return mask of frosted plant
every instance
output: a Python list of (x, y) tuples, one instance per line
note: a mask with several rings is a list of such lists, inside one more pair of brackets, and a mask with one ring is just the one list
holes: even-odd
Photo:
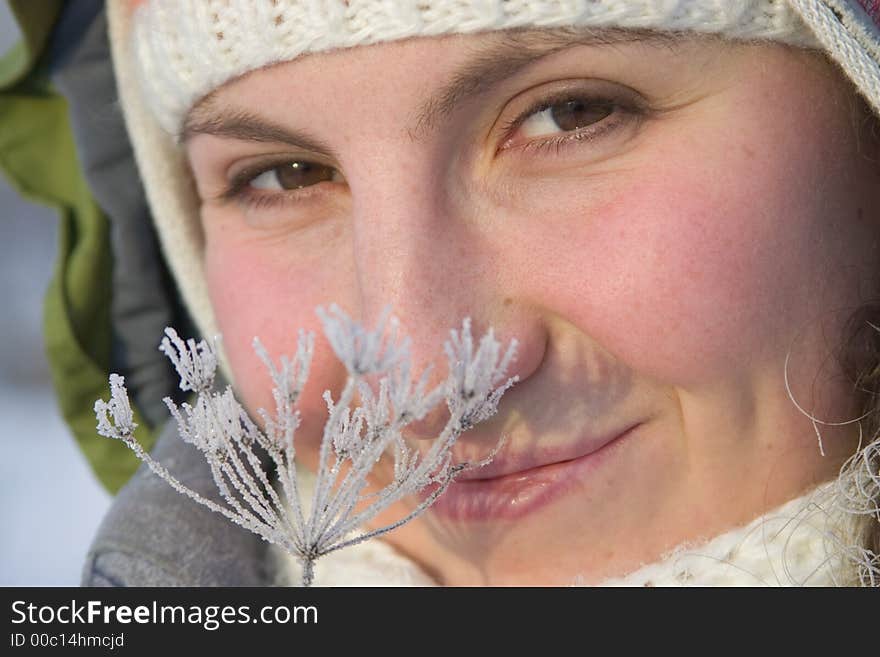
[[(229, 387), (220, 392), (213, 390), (217, 364), (216, 343), (184, 341), (169, 327), (160, 347), (178, 370), (181, 389), (197, 394), (192, 405), (164, 399), (179, 428), (180, 437), (203, 452), (225, 504), (218, 504), (189, 489), (144, 451), (133, 435), (136, 427), (122, 376), (110, 375), (111, 400), (95, 402), (98, 434), (122, 441), (159, 476), (181, 493), (282, 548), (300, 560), (305, 587), (313, 582), (315, 561), (323, 555), (392, 531), (425, 511), (462, 471), (489, 463), (503, 443), (503, 439), (480, 461), (454, 463), (450, 451), (461, 433), (495, 414), (502, 394), (518, 380), (516, 376), (503, 380), (517, 348), (513, 339), (504, 355), (490, 328), (475, 348), (468, 317), (444, 345), (450, 369), (446, 381), (427, 392), (430, 365), (414, 383), (411, 372), (409, 340), (398, 340), (398, 321), (391, 317), (389, 336), (384, 335), (390, 309), (385, 309), (375, 330), (367, 331), (335, 305), (316, 309), (332, 348), (349, 373), (340, 397), (334, 401), (328, 389), (323, 395), (329, 413), (323, 432), (312, 498), (307, 507), (301, 499), (296, 464), (295, 432), (301, 421), (295, 406), (306, 382), (314, 347), (314, 336), (300, 330), (295, 358), (282, 357), (276, 365), (257, 338), (253, 346), (273, 379), (274, 413), (259, 409), (263, 430), (250, 418)], [(450, 415), (445, 425), (427, 449), (420, 450), (409, 445), (402, 430), (410, 423), (422, 419), (444, 398)], [(403, 498), (421, 493), (421, 501), (408, 515), (375, 530), (362, 530), (364, 524)], [(369, 473), (384, 454), (393, 459), (393, 479), (379, 491), (367, 492)], [(274, 488), (253, 447), (263, 448), (270, 458), (280, 490)], [(378, 377), (378, 392), (369, 385), (366, 377)], [(352, 410), (351, 405), (357, 392), (362, 403)]]

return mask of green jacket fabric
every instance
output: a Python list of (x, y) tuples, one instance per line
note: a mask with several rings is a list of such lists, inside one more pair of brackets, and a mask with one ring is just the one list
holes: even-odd
[(106, 33), (107, 26), (101, 0), (11, 0), (9, 4), (21, 27), (24, 41), (0, 62), (0, 168), (23, 196), (56, 208), (60, 222), (58, 260), (45, 301), (45, 329), (47, 350), (60, 409), (99, 480), (116, 496), (89, 549), (80, 581), (87, 586), (261, 586), (277, 582), (266, 542), (182, 496), (150, 472), (123, 443), (97, 436), (93, 401), (108, 396), (108, 372), (122, 373), (136, 410), (137, 440), (185, 485), (217, 503), (223, 502), (202, 454), (181, 441), (162, 401), (166, 395), (181, 401), (172, 368), (156, 347), (164, 326), (176, 326), (183, 334), (195, 334), (181, 307), (160, 253), (116, 97)]
[[(95, 433), (94, 400), (107, 396), (107, 378), (112, 366), (113, 336), (111, 314), (113, 267), (109, 217), (97, 203), (81, 171), (66, 99), (57, 92), (50, 79), (49, 60), (51, 38), (65, 4), (64, 0), (9, 0), (8, 4), (21, 29), (23, 40), (0, 60), (0, 169), (21, 196), (57, 209), (60, 224), (58, 254), (53, 276), (45, 297), (44, 314), (46, 348), (60, 410), (99, 480), (110, 492), (116, 492), (137, 469), (139, 462), (123, 444), (101, 438)], [(142, 430), (138, 439), (149, 449), (154, 441), (152, 428), (136, 410)]]

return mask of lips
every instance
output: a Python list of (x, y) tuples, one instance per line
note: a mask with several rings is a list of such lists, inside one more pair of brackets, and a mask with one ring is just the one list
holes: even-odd
[(487, 466), (462, 473), (432, 505), (431, 512), (437, 516), (451, 520), (476, 522), (496, 519), (515, 520), (545, 507), (587, 481), (591, 473), (605, 461), (622, 441), (631, 436), (642, 423), (637, 423), (617, 432), (597, 437), (586, 437), (572, 446), (518, 454), (502, 453)]

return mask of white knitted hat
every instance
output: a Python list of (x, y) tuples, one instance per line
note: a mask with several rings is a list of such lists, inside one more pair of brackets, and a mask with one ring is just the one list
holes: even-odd
[(713, 33), (736, 39), (762, 39), (825, 50), (842, 68), (880, 116), (880, 0), (143, 0), (132, 14), (129, 0), (108, 0), (110, 35), (122, 107), (164, 252), (188, 308), (204, 336), (217, 333), (202, 270), (203, 241), (198, 219), (198, 200), (175, 137), (188, 110), (204, 96), (227, 81), (259, 67), (292, 59), (302, 54), (412, 37), (529, 27), (587, 26)]

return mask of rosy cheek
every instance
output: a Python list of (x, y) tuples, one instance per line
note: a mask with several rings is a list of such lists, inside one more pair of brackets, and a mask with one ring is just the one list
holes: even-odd
[[(722, 168), (682, 173), (678, 183), (667, 178), (646, 181), (638, 202), (627, 209), (636, 220), (628, 229), (630, 250), (617, 252), (617, 271), (629, 272), (629, 281), (617, 292), (632, 301), (613, 324), (629, 329), (609, 338), (647, 373), (653, 368), (667, 380), (683, 385), (705, 384), (766, 358), (773, 358), (772, 368), (790, 347), (792, 339), (826, 309), (844, 302), (845, 281), (833, 281), (817, 264), (832, 260), (841, 249), (838, 235), (828, 230), (824, 215), (828, 200), (806, 188), (822, 188), (808, 168), (787, 189), (776, 184), (772, 166), (762, 173), (756, 161), (730, 159), (725, 174), (739, 181), (737, 185), (712, 185), (713, 179), (725, 179)], [(620, 309), (611, 297), (596, 302)]]
[(786, 297), (793, 271), (787, 267), (786, 259), (774, 230), (764, 219), (763, 209), (750, 203), (748, 193), (732, 198), (706, 191), (711, 188), (688, 184), (694, 180), (685, 175), (678, 188), (664, 175), (655, 180), (644, 180), (642, 194), (627, 204), (627, 225), (619, 242), (597, 248), (609, 254), (604, 270), (622, 273), (621, 278), (602, 287), (594, 305), (610, 309), (597, 323), (597, 330), (609, 347), (644, 373), (681, 386), (694, 385), (718, 380), (743, 364), (749, 354), (782, 338), (777, 312)]
[(224, 349), (235, 377), (236, 391), (255, 420), (257, 408), (273, 410), (272, 383), (266, 368), (253, 349), (253, 337), (258, 336), (275, 362), (283, 355), (294, 356), (297, 350), (297, 332), (300, 327), (315, 335), (315, 346), (307, 383), (298, 404), (303, 422), (299, 437), (317, 436), (326, 416), (326, 406), (321, 396), (325, 389), (332, 389), (335, 398), (344, 380), (344, 371), (330, 349), (315, 311), (318, 305), (327, 306), (331, 301), (346, 302), (334, 293), (334, 282), (327, 278), (326, 269), (317, 267), (307, 258), (289, 258), (281, 265), (273, 249), (260, 247), (252, 243), (213, 239), (206, 250), (206, 277), (218, 325), (223, 336)]
[(638, 177), (598, 200), (583, 199), (583, 216), (571, 204), (566, 210), (568, 230), (563, 237), (533, 241), (528, 249), (534, 258), (556, 264), (542, 273), (542, 288), (554, 291), (554, 309), (579, 326), (580, 330), (639, 372), (671, 384), (686, 386), (716, 381), (747, 365), (758, 353), (784, 353), (793, 334), (823, 303), (815, 297), (822, 284), (812, 259), (817, 255), (810, 242), (821, 222), (821, 200), (806, 190), (818, 182), (811, 179), (819, 169), (806, 162), (787, 189), (775, 184), (777, 167), (789, 157), (782, 152), (779, 161), (758, 161), (742, 152), (721, 148), (716, 152), (704, 149), (697, 167), (687, 153), (670, 150), (654, 160), (666, 163), (662, 168), (647, 163), (637, 168)]

